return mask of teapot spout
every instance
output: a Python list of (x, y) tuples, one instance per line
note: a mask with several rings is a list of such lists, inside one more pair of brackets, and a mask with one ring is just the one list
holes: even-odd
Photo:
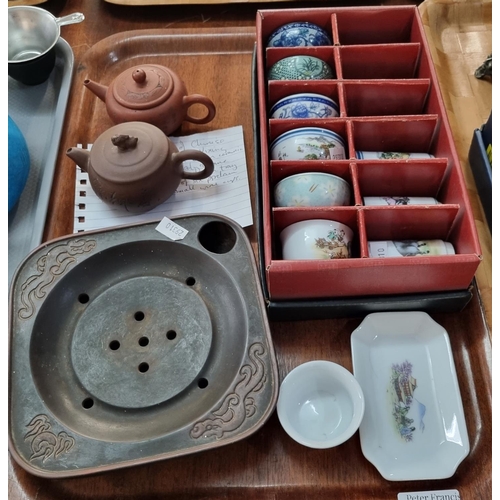
[(88, 172), (88, 170), (90, 159), (90, 152), (81, 148), (70, 148), (66, 151), (66, 155), (74, 161), (84, 172)]
[(106, 99), (106, 94), (108, 87), (105, 86), (97, 83), (89, 79), (85, 79), (83, 83), (86, 87), (94, 93), (97, 97), (103, 101), (107, 100)]

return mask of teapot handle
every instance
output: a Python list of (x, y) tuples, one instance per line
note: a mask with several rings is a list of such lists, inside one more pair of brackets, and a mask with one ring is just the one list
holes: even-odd
[[(172, 154), (172, 160), (175, 168), (176, 167), (180, 166), (182, 179), (199, 180), (204, 179), (212, 175), (214, 168), (213, 160), (204, 152), (197, 150), (185, 150)], [(187, 160), (194, 160), (202, 163), (204, 167), (203, 170), (193, 172), (184, 170), (182, 162)]]
[(192, 123), (199, 124), (205, 124), (213, 120), (216, 113), (216, 109), (214, 104), (209, 98), (199, 94), (191, 94), (193, 95), (183, 96), (183, 104), (188, 108), (194, 104), (201, 104), (207, 108), (207, 114), (201, 118), (197, 118), (192, 116), (187, 113), (185, 120)]

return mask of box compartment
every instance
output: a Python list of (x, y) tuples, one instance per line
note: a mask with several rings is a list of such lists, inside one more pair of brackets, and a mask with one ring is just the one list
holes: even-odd
[(417, 43), (409, 44), (392, 44), (357, 46), (341, 46), (336, 49), (339, 53), (341, 71), (338, 72), (339, 78), (346, 79), (406, 79), (415, 77), (416, 71), (421, 45)]
[(430, 79), (422, 79), (420, 80), (405, 80), (385, 82), (375, 81), (367, 81), (345, 82), (338, 85), (342, 88), (346, 109), (346, 115), (350, 117), (363, 116), (408, 115), (424, 114), (426, 100), (430, 85)]
[(335, 15), (336, 19), (336, 28), (338, 35), (338, 44), (343, 45), (405, 43), (413, 41), (416, 37), (412, 36), (415, 28), (413, 11), (406, 9), (392, 9), (388, 11), (381, 10), (377, 8), (366, 8), (360, 11), (344, 9), (338, 9)]
[[(470, 299), (471, 284), (481, 259), (481, 252), (466, 188), (418, 11), (414, 6), (394, 7), (348, 7), (287, 10), (279, 9), (258, 11), (254, 91), (254, 113), (258, 169), (257, 176), (259, 239), (262, 279), (271, 317), (283, 319), (357, 315), (376, 310), (409, 310), (417, 305), (424, 310), (460, 310)], [(280, 232), (294, 222), (318, 218), (344, 222), (355, 232), (351, 258), (335, 260), (282, 260)], [(311, 171), (329, 172), (344, 178), (352, 187), (352, 204), (346, 207), (274, 207), (274, 188), (276, 183), (289, 175)], [(341, 161), (309, 160), (296, 161), (270, 160), (269, 146), (280, 134), (301, 127), (320, 127), (339, 133), (346, 143), (346, 159)], [(266, 38), (273, 29), (293, 20), (329, 19), (334, 47), (265, 48)], [(332, 98), (339, 104), (340, 117), (325, 119), (270, 119), (268, 113), (271, 106), (282, 97), (300, 92), (316, 92)], [(291, 53), (319, 54), (326, 62), (335, 64), (336, 79), (307, 81), (268, 81), (266, 75), (271, 64)], [(368, 242), (392, 239), (442, 239), (453, 244), (455, 255), (378, 258), (369, 257)], [(382, 206), (364, 207), (363, 196), (426, 196), (436, 198), (441, 205)], [(356, 151), (426, 153), (430, 158), (412, 157), (404, 154), (394, 159), (357, 159)], [(359, 25), (369, 28), (360, 32)]]

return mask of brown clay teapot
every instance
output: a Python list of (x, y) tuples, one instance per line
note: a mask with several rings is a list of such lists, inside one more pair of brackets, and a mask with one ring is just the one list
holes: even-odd
[[(97, 196), (109, 204), (122, 206), (128, 212), (139, 213), (148, 211), (167, 200), (176, 190), (182, 179), (200, 180), (208, 177), (213, 173), (214, 167), (212, 159), (202, 151), (194, 150), (185, 150), (180, 152), (170, 139), (158, 128), (153, 125), (142, 122), (130, 122), (113, 126), (98, 137), (90, 151), (79, 148), (69, 148), (66, 153), (80, 168), (88, 173), (90, 183)], [(195, 160), (203, 163), (203, 170), (192, 172), (184, 170), (183, 164), (184, 160)]]
[[(199, 94), (187, 95), (186, 85), (176, 73), (167, 67), (156, 64), (142, 64), (128, 69), (117, 76), (108, 87), (86, 79), (83, 84), (98, 97), (105, 102), (108, 115), (114, 123), (120, 123), (134, 121), (141, 121), (155, 125), (168, 135), (175, 131), (184, 120), (197, 124), (204, 124), (210, 122), (215, 117), (216, 109), (214, 104), (209, 98)], [(206, 116), (199, 118), (194, 117), (189, 114), (189, 108), (194, 104), (200, 104), (206, 107), (207, 111)]]

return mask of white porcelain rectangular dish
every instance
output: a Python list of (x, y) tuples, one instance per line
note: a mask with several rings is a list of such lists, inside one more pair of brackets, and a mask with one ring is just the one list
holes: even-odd
[(351, 336), (351, 344), (354, 375), (363, 389), (366, 403), (365, 415), (360, 427), (360, 440), (363, 454), (378, 470), (385, 479), (396, 481), (450, 478), (469, 452), (469, 442), (461, 397), (448, 333), (425, 312), (391, 312), (369, 314)]

